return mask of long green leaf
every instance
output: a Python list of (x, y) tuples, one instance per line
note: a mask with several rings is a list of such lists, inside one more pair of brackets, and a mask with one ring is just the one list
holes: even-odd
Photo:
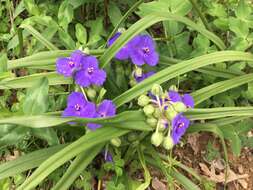
[(41, 78), (45, 77), (48, 79), (49, 85), (55, 85), (68, 84), (72, 84), (73, 82), (74, 81), (70, 78), (67, 78), (54, 72), (48, 72), (46, 73), (38, 73), (22, 77), (7, 78), (3, 80), (0, 81), (0, 89), (10, 89), (25, 88), (29, 88), (35, 85)]
[(50, 42), (35, 29), (30, 25), (26, 24), (23, 24), (19, 27), (23, 28), (33, 35), (34, 37), (46, 47), (50, 50), (57, 50), (59, 49)]
[(235, 116), (253, 116), (253, 107), (222, 107), (220, 108), (216, 108), (198, 109), (192, 109), (188, 110), (185, 114), (190, 120), (195, 120), (212, 119), (221, 118)]
[(4, 163), (3, 162), (0, 166), (0, 179), (7, 178), (5, 177), (15, 176), (15, 175), (33, 168), (37, 167), (43, 162), (51, 156), (60, 150), (67, 146), (67, 144), (63, 144), (65, 145), (59, 145), (52, 147), (39, 150), (33, 152), (22, 156), (17, 158), (17, 159)]
[(101, 62), (101, 66), (104, 67), (108, 64), (115, 54), (130, 40), (135, 36), (147, 28), (160, 21), (173, 20), (184, 23), (193, 29), (199, 32), (212, 41), (221, 49), (225, 49), (225, 46), (221, 39), (214, 34), (210, 32), (204, 28), (193, 22), (190, 19), (176, 15), (172, 14), (168, 12), (163, 12), (159, 13), (155, 12), (157, 13), (151, 13), (151, 14), (144, 17), (134, 24), (116, 40), (116, 42), (107, 50), (105, 52), (100, 59)]
[[(219, 68), (212, 66), (205, 66), (205, 67), (197, 69), (195, 70), (198, 72), (211, 75), (217, 77), (226, 78), (228, 79), (245, 74), (244, 72), (240, 71), (236, 71), (229, 69), (225, 69)], [(163, 67), (164, 66), (169, 66), (173, 65), (182, 61), (183, 60), (180, 60), (172, 58), (165, 56), (160, 56), (159, 65)]]
[(69, 123), (70, 122), (77, 122), (83, 125), (86, 123), (92, 122), (93, 123), (97, 123), (101, 124), (105, 126), (113, 126), (118, 128), (127, 129), (137, 130), (148, 131), (153, 129), (150, 126), (146, 124), (146, 119), (143, 113), (139, 111), (125, 111), (127, 112), (120, 113), (113, 117), (103, 118), (69, 118), (63, 118), (60, 116), (45, 115), (25, 116), (24, 115), (1, 118), (0, 120), (0, 124), (14, 124), (28, 127), (37, 128), (50, 127)]
[(101, 150), (103, 146), (103, 144), (101, 144), (93, 147), (82, 153), (78, 155), (61, 178), (57, 183), (52, 189), (53, 190), (68, 190), (69, 188), (75, 180), (94, 158)]
[(33, 189), (44, 179), (51, 173), (56, 169), (69, 160), (92, 147), (107, 141), (111, 139), (125, 134), (129, 132), (128, 130), (121, 130), (110, 127), (102, 127), (93, 132), (91, 132), (85, 135), (55, 154), (49, 158), (39, 166), (39, 167), (22, 185), (17, 188), (17, 190), (26, 190)]
[(221, 52), (217, 52), (201, 56), (185, 61), (183, 61), (175, 65), (169, 67), (161, 71), (146, 79), (140, 83), (133, 87), (114, 99), (114, 102), (117, 106), (118, 107), (132, 100), (132, 99), (137, 97), (150, 89), (154, 83), (160, 84), (165, 82), (175, 77), (190, 71), (206, 66), (211, 64), (223, 62), (228, 61), (236, 61), (238, 60), (253, 61), (253, 55), (248, 53), (241, 52), (235, 51), (219, 51)]
[[(57, 58), (62, 57), (66, 57), (70, 55), (74, 50), (57, 50), (53, 51), (47, 51), (41, 52), (22, 58), (14, 60), (9, 60), (8, 63), (8, 70), (17, 68), (31, 66), (29, 67), (36, 66), (43, 66), (54, 65), (56, 61)], [(89, 54), (96, 56), (100, 55), (105, 51), (102, 49), (98, 49), (100, 50), (89, 50)]]
[(224, 92), (228, 90), (253, 81), (253, 74), (245, 74), (245, 75), (237, 77), (234, 78), (229, 80), (218, 82), (208, 86), (196, 91), (191, 94), (193, 96), (195, 104), (196, 105), (210, 98), (210, 97), (220, 93)]

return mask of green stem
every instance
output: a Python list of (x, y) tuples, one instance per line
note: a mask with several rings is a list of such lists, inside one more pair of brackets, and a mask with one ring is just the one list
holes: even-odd
[(206, 28), (207, 29), (210, 31), (212, 31), (212, 30), (209, 25), (208, 22), (205, 17), (204, 14), (203, 15), (199, 7), (196, 2), (196, 0), (189, 0), (191, 3), (193, 7), (199, 16), (202, 21), (202, 22)]
[(20, 53), (20, 57), (23, 57), (24, 56), (23, 43), (23, 34), (22, 33), (23, 29), (22, 28), (18, 28), (17, 33), (18, 33), (19, 47), (20, 52), (18, 53)]

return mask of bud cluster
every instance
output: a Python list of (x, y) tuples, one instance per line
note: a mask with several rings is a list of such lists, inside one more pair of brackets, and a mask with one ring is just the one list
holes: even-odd
[(141, 95), (138, 99), (138, 105), (143, 107), (143, 111), (147, 117), (147, 123), (155, 129), (155, 130), (151, 137), (151, 143), (157, 147), (161, 145), (167, 150), (171, 149), (174, 145), (178, 143), (182, 135), (184, 134), (190, 123), (189, 120), (182, 114), (189, 108), (193, 108), (194, 104), (193, 98), (188, 94), (181, 95), (177, 92), (177, 88), (174, 86), (170, 87), (169, 91), (164, 91), (160, 85), (154, 84), (150, 92), (146, 94)]

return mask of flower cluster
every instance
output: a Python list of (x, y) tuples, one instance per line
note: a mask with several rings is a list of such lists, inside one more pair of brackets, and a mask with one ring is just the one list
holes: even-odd
[[(188, 94), (180, 95), (175, 87), (170, 88), (171, 90), (164, 92), (160, 85), (154, 85), (148, 95), (141, 95), (138, 99), (138, 104), (143, 107), (143, 111), (147, 117), (147, 123), (156, 129), (151, 137), (151, 141), (153, 145), (158, 146), (163, 143), (163, 147), (167, 149), (171, 149), (174, 145), (178, 143), (186, 131), (190, 124), (190, 121), (182, 114), (189, 108), (194, 108), (194, 101), (192, 97)], [(164, 137), (164, 133), (168, 134)]]
[[(123, 47), (120, 50), (115, 56), (118, 60), (125, 60), (130, 59), (135, 66), (136, 66), (136, 70), (134, 71), (133, 75), (137, 83), (138, 83), (145, 79), (154, 74), (154, 72), (152, 71), (145, 73), (138, 73), (139, 67), (144, 65), (145, 64), (149, 65), (150, 66), (155, 66), (157, 65), (159, 60), (159, 56), (157, 52), (155, 50), (155, 44), (151, 36), (147, 35), (138, 35), (131, 40)], [(117, 32), (110, 40), (109, 38), (108, 46), (110, 46), (118, 39), (121, 34), (121, 32)]]
[[(116, 113), (116, 108), (112, 101), (110, 100), (104, 100), (97, 106), (92, 102), (88, 101), (84, 95), (82, 93), (78, 92), (73, 92), (68, 96), (67, 105), (63, 113), (64, 118), (65, 117), (72, 117), (91, 118), (101, 118), (114, 116)], [(93, 123), (88, 123), (87, 126), (92, 130), (94, 130), (100, 127), (101, 127), (101, 125)]]
[(70, 57), (59, 58), (56, 62), (56, 71), (60, 74), (64, 75), (66, 77), (72, 77), (75, 79), (75, 83), (82, 87), (88, 87), (92, 85), (102, 86), (105, 81), (106, 77), (106, 73), (104, 70), (100, 69), (99, 70), (98, 61), (96, 57), (84, 54), (81, 50), (77, 50), (72, 53)]
[[(72, 77), (75, 79), (75, 83), (81, 87), (90, 87), (91, 85), (102, 86), (106, 78), (106, 73), (104, 70), (100, 69), (98, 65), (98, 61), (96, 57), (84, 54), (81, 50), (77, 50), (72, 53), (70, 57), (59, 58), (56, 62), (56, 69), (58, 73), (63, 75), (66, 77)], [(111, 100), (103, 100), (98, 106), (88, 100), (84, 91), (83, 93), (79, 92), (73, 92), (68, 96), (67, 105), (63, 113), (63, 117), (74, 117), (89, 118), (110, 117), (116, 115), (116, 108)], [(87, 125), (92, 131), (102, 126), (95, 123), (88, 123)], [(91, 90), (87, 92), (91, 92), (94, 96), (94, 90), (90, 89)]]

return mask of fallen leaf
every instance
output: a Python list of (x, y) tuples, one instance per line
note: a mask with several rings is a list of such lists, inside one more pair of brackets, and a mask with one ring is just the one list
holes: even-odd
[(152, 187), (156, 190), (167, 190), (166, 187), (166, 185), (164, 184), (156, 178), (155, 177), (152, 181)]
[(248, 185), (247, 181), (243, 179), (239, 179), (238, 181), (241, 186), (245, 189), (248, 189)]
[[(205, 175), (209, 177), (209, 180), (213, 181), (217, 183), (224, 183), (225, 181), (225, 173), (221, 172), (218, 174), (216, 174), (215, 167), (212, 165), (211, 164), (210, 169), (203, 163), (199, 163), (199, 165), (204, 174)], [(249, 177), (248, 174), (245, 174), (241, 175), (237, 174), (230, 169), (228, 170), (227, 183), (234, 181), (238, 181), (236, 180), (247, 178)]]
[(191, 134), (187, 135), (187, 143), (190, 144), (192, 149), (193, 149), (194, 153), (195, 156), (199, 151), (200, 149), (200, 145), (199, 140), (200, 134), (196, 133), (195, 134)]

